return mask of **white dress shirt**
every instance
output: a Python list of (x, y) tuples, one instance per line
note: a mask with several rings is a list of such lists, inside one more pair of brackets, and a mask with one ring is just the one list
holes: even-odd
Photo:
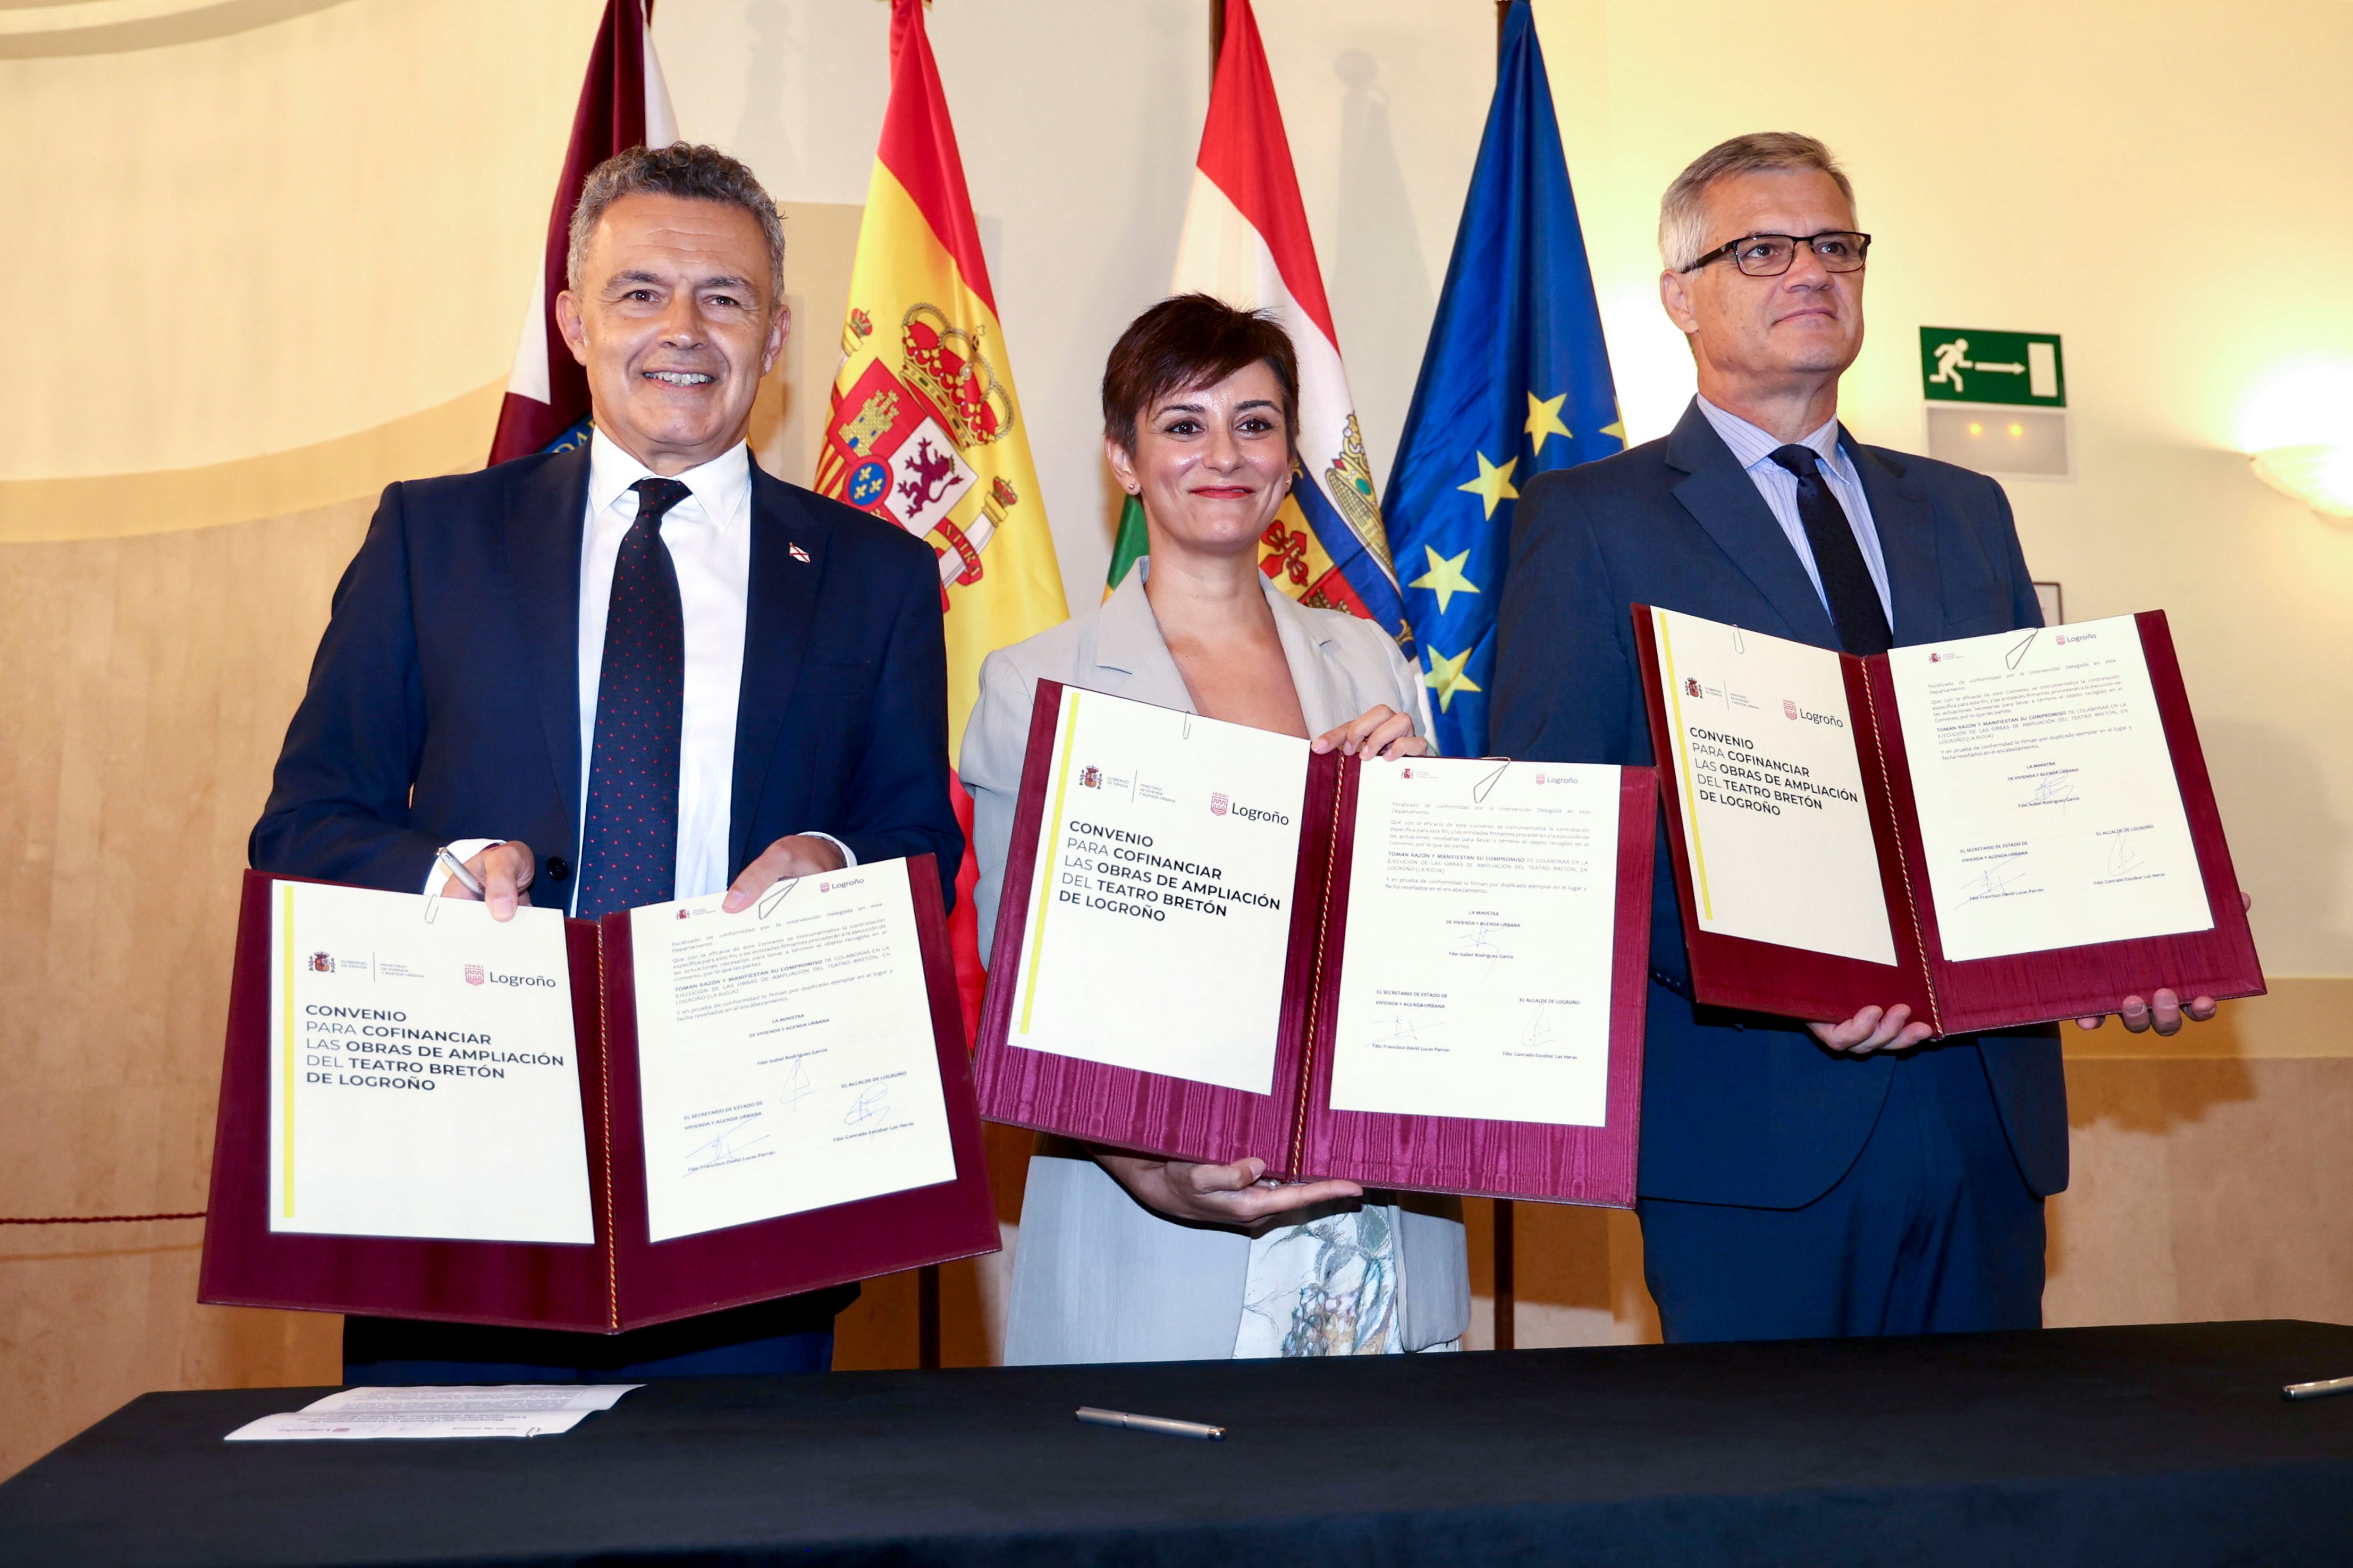
[[(1765, 430), (1699, 396), (1696, 400), (1700, 410), (1752, 479), (1796, 552), (1827, 613), (1830, 608), (1798, 505), (1798, 478), (1772, 459), (1771, 454), (1786, 444)], [(1883, 554), (1857, 468), (1838, 441), (1838, 424), (1834, 417), (1797, 443), (1815, 451), (1831, 490), (1846, 515), (1891, 627), (1894, 618)]]
[[(676, 897), (684, 899), (723, 891), (727, 884), (732, 784), (749, 587), (751, 484), (748, 443), (740, 442), (718, 458), (674, 477), (692, 492), (665, 513), (659, 531), (675, 570), (683, 617), (684, 678), (679, 776)], [(600, 676), (613, 579), (620, 544), (637, 519), (638, 496), (629, 488), (653, 472), (598, 430), (593, 434), (578, 603), (579, 719), (581, 770), (578, 822), (586, 825)]]
[[(677, 577), (683, 619), (684, 664), (675, 899), (718, 894), (727, 887), (733, 780), (750, 577), (752, 487), (748, 442), (740, 442), (718, 458), (674, 477), (691, 492), (665, 513), (659, 531)], [(581, 767), (577, 820), (585, 831), (601, 668), (612, 585), (620, 543), (637, 519), (638, 498), (631, 487), (653, 472), (597, 429), (592, 434), (579, 586), (577, 656)], [(499, 840), (474, 838), (449, 847), (459, 859), (469, 858)], [(828, 835), (814, 834), (835, 843), (850, 865), (856, 856)], [(428, 893), (443, 881), (438, 869), (427, 878)], [(568, 847), (576, 869), (580, 865), (577, 844)], [(567, 898), (577, 900), (577, 869)]]

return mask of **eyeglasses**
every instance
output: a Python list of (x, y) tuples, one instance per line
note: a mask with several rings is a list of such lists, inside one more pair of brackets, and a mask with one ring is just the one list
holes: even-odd
[(1729, 256), (1743, 274), (1753, 277), (1774, 277), (1785, 274), (1792, 265), (1799, 245), (1810, 247), (1827, 272), (1851, 272), (1863, 268), (1872, 236), (1850, 231), (1824, 231), (1804, 237), (1775, 234), (1755, 234), (1735, 239), (1703, 255), (1680, 271), (1687, 274)]

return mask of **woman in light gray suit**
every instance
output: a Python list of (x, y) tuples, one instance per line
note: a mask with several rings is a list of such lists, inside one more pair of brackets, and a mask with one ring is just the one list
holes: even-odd
[[(1427, 753), (1427, 691), (1391, 638), (1365, 619), (1294, 604), (1259, 571), (1256, 546), (1296, 477), (1297, 364), (1287, 335), (1269, 319), (1192, 294), (1164, 301), (1134, 322), (1113, 351), (1103, 383), (1107, 457), (1119, 479), (1143, 502), (1151, 552), (1100, 608), (989, 656), (961, 752), (962, 777), (975, 800), (981, 939), (994, 932), (1036, 683), (1042, 678), (1308, 739), (1315, 749), (1395, 757)], [(1195, 1165), (1047, 1138), (1031, 1161), (1017, 1249), (1006, 1352), (1009, 1363), (1394, 1352), (1454, 1345), (1468, 1323), (1470, 1292), (1459, 1201), (1371, 1193), (1340, 1180), (1282, 1186), (1263, 1181), (1264, 1160)], [(1135, 1005), (1165, 1008), (1216, 975), (1139, 975)]]

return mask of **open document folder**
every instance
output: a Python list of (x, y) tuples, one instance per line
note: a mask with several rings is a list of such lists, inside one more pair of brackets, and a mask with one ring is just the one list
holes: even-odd
[(716, 896), (632, 910), (591, 922), (530, 907), (498, 923), (481, 904), (246, 874), (199, 1299), (211, 1303), (301, 1308), (613, 1332), (995, 1249), (998, 1243), (934, 863), (923, 856), (778, 883), (749, 908), (730, 915)]
[(2264, 986), (2166, 620), (2162, 612), (1905, 647), (1865, 658), (1640, 605), (1633, 622), (1697, 1001), (1820, 1020), (1846, 1019), (1864, 1005), (1906, 1004), (1941, 1036), (2116, 1011), (2125, 997), (2168, 985), (2184, 997), (2258, 995)]
[(1343, 1178), (1382, 1186), (1629, 1206), (1636, 1163), (1654, 805), (1651, 770), (1476, 760), (1372, 760), (1312, 752), (1307, 742), (1048, 681), (1038, 688), (976, 1064), (986, 1117), (1174, 1158), (1223, 1163), (1257, 1156), (1281, 1179)]

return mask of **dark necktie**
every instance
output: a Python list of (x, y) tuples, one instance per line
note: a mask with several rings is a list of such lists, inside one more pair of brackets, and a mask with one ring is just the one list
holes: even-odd
[(1832, 619), (1844, 651), (1862, 657), (1886, 652), (1893, 644), (1888, 620), (1847, 515), (1820, 476), (1819, 457), (1811, 448), (1795, 444), (1781, 447), (1771, 454), (1772, 460), (1796, 477), (1799, 510)]
[(685, 661), (681, 600), (672, 561), (659, 532), (663, 516), (691, 491), (674, 479), (647, 478), (630, 487), (638, 496), (638, 516), (620, 544), (611, 587), (597, 695), (576, 911), (582, 919), (671, 900), (675, 895), (678, 841), (680, 763)]

